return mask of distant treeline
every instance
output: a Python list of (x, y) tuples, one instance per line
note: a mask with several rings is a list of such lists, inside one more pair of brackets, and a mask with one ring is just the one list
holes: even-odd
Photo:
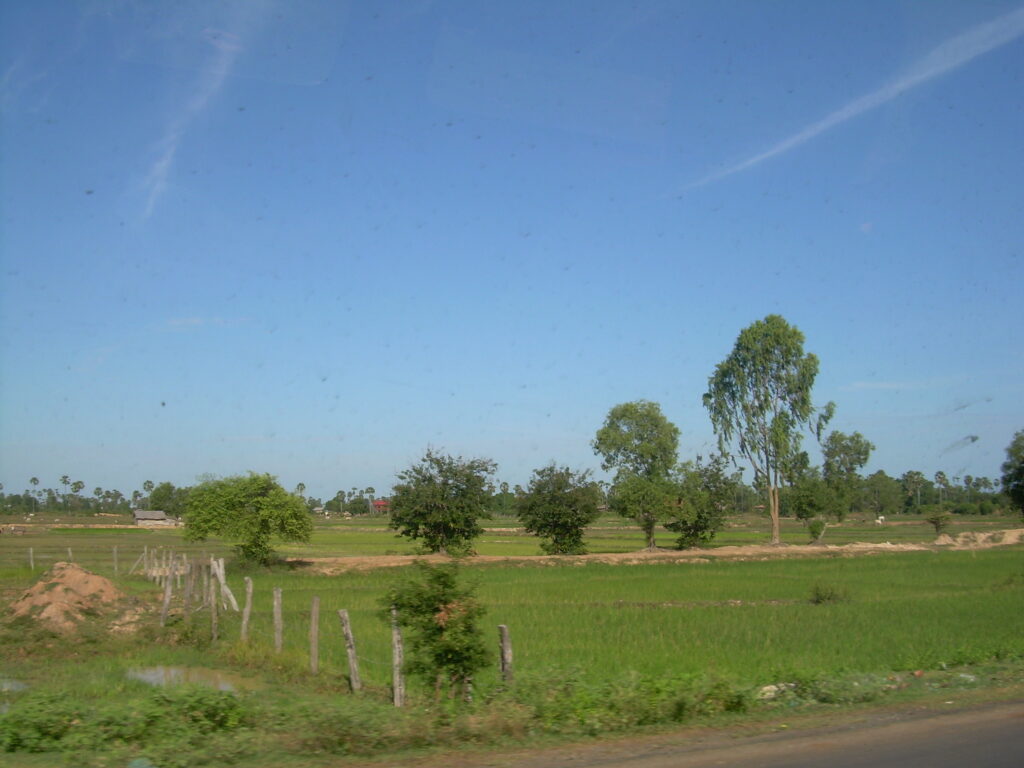
[[(949, 476), (940, 470), (931, 480), (919, 471), (908, 471), (897, 479), (880, 470), (870, 475), (855, 477), (849, 508), (853, 514), (884, 516), (899, 514), (932, 514), (939, 510), (959, 514), (984, 515), (1010, 511), (1009, 500), (992, 479), (982, 476)], [(184, 516), (189, 487), (177, 487), (169, 482), (144, 482), (141, 488), (126, 494), (119, 490), (96, 487), (88, 494), (85, 483), (64, 475), (56, 487), (41, 487), (38, 478), (30, 478), (29, 488), (20, 493), (9, 493), (0, 486), (0, 509), (4, 514), (26, 516), (39, 513), (54, 515), (130, 514), (133, 509), (159, 509), (175, 517)], [(374, 487), (340, 490), (325, 502), (319, 498), (305, 495), (305, 486), (300, 483), (293, 492), (302, 498), (311, 514), (334, 516), (347, 515), (369, 515), (375, 512), (373, 502), (379, 498)], [(762, 512), (764, 492), (734, 477), (735, 483), (728, 515), (742, 515)], [(491, 499), (490, 512), (497, 517), (516, 517), (516, 498), (524, 493), (523, 487), (502, 482), (495, 488)], [(782, 515), (795, 516), (791, 488), (782, 488), (781, 493)], [(599, 483), (606, 504), (609, 485)]]

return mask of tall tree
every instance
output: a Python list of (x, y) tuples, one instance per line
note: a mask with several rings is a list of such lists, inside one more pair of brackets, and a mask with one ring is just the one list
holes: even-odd
[(60, 481), (65, 487), (65, 490), (63, 496), (63, 500), (65, 511), (66, 513), (68, 510), (68, 505), (69, 501), (68, 492), (68, 488), (71, 483), (70, 477), (66, 474), (61, 476)]
[(939, 491), (939, 499), (940, 505), (943, 501), (943, 493), (948, 491), (950, 488), (950, 482), (945, 472), (940, 470), (935, 473), (934, 478), (934, 482)]
[(1017, 432), (1006, 450), (1007, 457), (1001, 468), (1002, 474), (1001, 479), (1002, 489), (1009, 497), (1012, 505), (1024, 516), (1024, 429)]
[(926, 482), (925, 476), (919, 471), (912, 470), (906, 472), (901, 476), (900, 481), (905, 495), (904, 502), (905, 506), (908, 510), (913, 507), (920, 507), (920, 497), (921, 491)]
[(654, 549), (656, 544), (654, 533), (655, 524), (669, 513), (672, 501), (672, 484), (669, 477), (677, 461), (679, 429), (666, 418), (657, 403), (643, 400), (618, 404), (610, 410), (603, 425), (598, 431), (592, 445), (594, 451), (602, 457), (602, 469), (616, 472), (611, 494), (611, 506), (621, 515), (635, 519), (644, 531), (647, 548)]
[(435, 452), (431, 448), (418, 463), (398, 474), (398, 482), (393, 489), (389, 526), (401, 535), (414, 540), (421, 539), (428, 550), (448, 554), (464, 554), (469, 552), (472, 540), (483, 532), (480, 519), (489, 517), (486, 506), (492, 492), (491, 479), (497, 465), (489, 459), (465, 459)]
[(818, 439), (835, 410), (832, 402), (817, 410), (812, 403), (811, 393), (819, 368), (818, 357), (803, 350), (804, 334), (779, 315), (770, 315), (741, 331), (732, 351), (709, 379), (709, 388), (702, 398), (724, 454), (732, 443), (755, 470), (755, 482), (767, 489), (772, 530), (771, 541), (774, 545), (780, 542), (779, 509), (779, 486), (791, 478), (793, 461), (801, 454), (802, 428), (812, 429)]
[(856, 490), (860, 480), (858, 472), (868, 461), (875, 446), (858, 432), (847, 435), (839, 431), (832, 431), (823, 443), (823, 456), (824, 460), (822, 470), (823, 479), (833, 492), (837, 519), (842, 520), (852, 507)]

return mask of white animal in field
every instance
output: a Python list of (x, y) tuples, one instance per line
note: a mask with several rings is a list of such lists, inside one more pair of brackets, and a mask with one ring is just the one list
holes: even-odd
[(878, 515), (875, 521), (875, 524), (880, 526), (885, 524), (885, 516), (883, 515)]

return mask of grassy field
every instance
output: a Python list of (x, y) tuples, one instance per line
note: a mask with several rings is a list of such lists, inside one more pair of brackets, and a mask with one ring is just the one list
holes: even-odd
[[(987, 665), (998, 665), (997, 679), (1024, 677), (1024, 548), (1018, 546), (980, 551), (933, 551), (761, 561), (717, 560), (636, 565), (527, 563), (464, 566), (464, 576), (478, 585), (478, 598), (487, 607), (486, 630), (496, 641), (496, 624), (510, 626), (518, 686), (504, 690), (493, 667), (477, 677), (473, 724), (492, 717), (493, 738), (518, 738), (537, 732), (578, 734), (635, 727), (728, 708), (735, 699), (745, 708), (760, 706), (753, 693), (767, 684), (791, 684), (798, 703), (856, 701), (909, 685), (984, 685)], [(26, 683), (27, 690), (0, 694), (11, 702), (12, 714), (0, 716), (0, 744), (4, 720), (46, 694), (96, 709), (153, 696), (145, 684), (125, 677), (131, 668), (156, 665), (228, 669), (262, 688), (262, 693), (237, 695), (269, 722), (291, 710), (306, 712), (291, 728), (315, 733), (323, 708), (359, 706), (338, 721), (352, 726), (343, 739), (322, 746), (327, 753), (374, 753), (391, 747), (351, 742), (352, 733), (383, 728), (403, 747), (461, 743), (464, 737), (450, 731), (465, 720), (436, 721), (420, 703), (399, 719), (385, 706), (390, 673), (389, 627), (381, 615), (381, 599), (407, 567), (322, 576), (302, 566), (243, 571), (229, 562), (229, 583), (240, 598), (244, 574), (253, 578), (255, 599), (250, 644), (239, 644), (239, 615), (221, 614), (220, 642), (210, 645), (207, 614), (197, 614), (189, 627), (175, 614), (165, 630), (150, 623), (138, 637), (109, 640), (91, 631), (67, 641), (22, 626), (6, 627), (0, 637), (0, 678)], [(54, 528), (0, 538), (0, 609), (71, 548), (74, 560), (103, 575), (113, 576), (112, 547), (119, 547), (119, 587), (157, 606), (158, 588), (137, 575), (125, 575), (144, 545), (231, 556), (225, 543), (184, 544), (177, 530)], [(411, 553), (415, 549), (386, 530), (386, 521), (362, 519), (319, 525), (310, 546), (282, 548), (287, 555), (337, 557)], [(929, 542), (935, 533), (924, 521), (901, 520), (902, 526), (846, 525), (828, 530), (831, 543), (850, 541)], [(476, 547), (481, 554), (526, 555), (539, 553), (536, 540), (495, 521)], [(362, 697), (347, 696), (347, 668), (336, 609), (350, 611), (368, 692)], [(640, 532), (610, 517), (589, 530), (591, 551), (616, 552), (640, 549)], [(308, 672), (308, 611), (313, 595), (321, 599), (321, 671), (315, 678)], [(270, 592), (283, 588), (286, 632), (283, 654), (273, 653)], [(724, 531), (717, 544), (761, 543), (767, 537), (761, 521), (750, 520)], [(254, 754), (295, 756), (286, 742), (263, 743), (255, 734), (237, 759), (256, 766)], [(960, 531), (1012, 527), (1017, 520), (985, 518), (961, 521)], [(807, 542), (802, 528), (787, 521), (783, 538), (795, 544)], [(99, 761), (97, 748), (76, 747), (74, 754)], [(175, 765), (168, 746), (156, 765)], [(223, 746), (207, 756), (227, 763)], [(418, 731), (414, 711), (432, 724)], [(28, 568), (27, 548), (33, 548), (36, 572)], [(316, 739), (311, 734), (301, 745), (303, 755)], [(414, 700), (426, 693), (413, 682)], [(835, 598), (814, 603), (813, 594)]]

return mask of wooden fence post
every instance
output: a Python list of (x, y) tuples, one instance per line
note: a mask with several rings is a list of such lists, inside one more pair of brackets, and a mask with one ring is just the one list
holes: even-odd
[(118, 558), (118, 547), (114, 545), (113, 550), (113, 565), (115, 577), (119, 575)]
[(309, 639), (310, 643), (310, 670), (313, 675), (318, 674), (319, 668), (319, 618), (320, 598), (315, 595), (312, 600), (310, 619)]
[(34, 574), (34, 549), (31, 547), (29, 547), (28, 551), (29, 559), (30, 569)]
[(73, 559), (72, 550), (69, 546), (67, 549), (68, 558), (68, 562), (73, 562)]
[(283, 628), (282, 605), (282, 591), (280, 587), (275, 587), (273, 593), (273, 610), (274, 632), (275, 652), (281, 653), (283, 645)]
[(350, 684), (353, 692), (357, 691), (361, 689), (361, 680), (358, 665), (358, 659), (356, 651), (355, 643), (347, 610), (339, 608), (338, 613), (345, 641), (348, 660)]
[(507, 625), (498, 625), (499, 635), (500, 659), (500, 669), (502, 678), (505, 683), (511, 683), (513, 679), (513, 658), (512, 649), (509, 632)]
[(163, 627), (165, 626), (171, 600), (172, 596), (172, 580), (166, 579), (164, 586), (164, 591), (162, 608), (160, 618), (160, 626)]
[(245, 602), (242, 615), (241, 634), (241, 641), (244, 643), (248, 641), (248, 631), (252, 605), (253, 587), (253, 583), (251, 578), (247, 576), (244, 578), (245, 586)]
[(195, 571), (192, 563), (186, 559), (185, 564), (185, 574), (183, 598), (183, 616), (186, 622), (189, 621), (191, 612), (191, 602), (195, 579)]
[(211, 639), (214, 641), (218, 640), (219, 635), (218, 616), (218, 609), (215, 591), (216, 587), (215, 580), (211, 579), (209, 584), (211, 620)]
[(399, 625), (397, 607), (391, 606), (392, 648), (393, 702), (395, 707), (404, 707), (405, 691), (405, 684), (403, 672), (404, 660), (403, 644), (401, 630)]

